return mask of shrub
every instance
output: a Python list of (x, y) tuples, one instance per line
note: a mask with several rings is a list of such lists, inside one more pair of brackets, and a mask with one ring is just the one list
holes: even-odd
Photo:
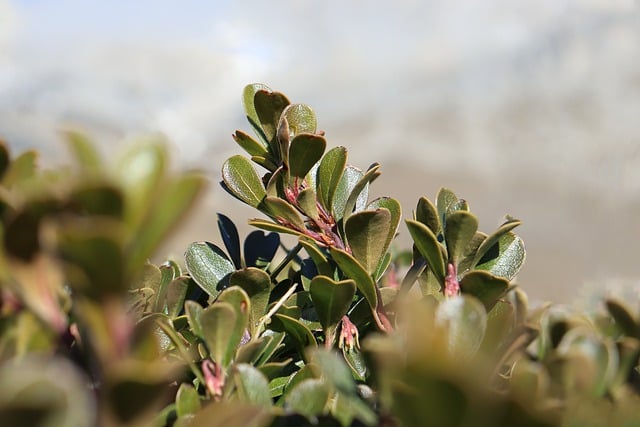
[(521, 222), (509, 216), (493, 233), (478, 232), (479, 224), (468, 203), (447, 189), (441, 189), (433, 202), (422, 196), (405, 225), (414, 243), (408, 251), (393, 251), (392, 242), (403, 219), (400, 203), (389, 196), (369, 200), (369, 188), (380, 175), (380, 164), (364, 170), (348, 164), (346, 147), (329, 148), (310, 106), (292, 103), (282, 94), (257, 83), (244, 89), (244, 107), (255, 137), (238, 130), (232, 137), (249, 156), (236, 155), (223, 162), (221, 186), (229, 193), (265, 216), (248, 221), (256, 228), (242, 241), (232, 219), (218, 213), (221, 243), (195, 242), (187, 248), (184, 259), (154, 265), (146, 261), (200, 194), (205, 182), (198, 172), (169, 173), (167, 152), (159, 141), (148, 141), (129, 150), (111, 167), (103, 162), (84, 135), (69, 132), (67, 140), (77, 167), (38, 171), (34, 151), (11, 158), (4, 143), (0, 151), (2, 247), (0, 333), (0, 414), (2, 425), (77, 426), (155, 425), (160, 426), (377, 426), (587, 426), (640, 424), (639, 393), (640, 317), (618, 301), (606, 300), (598, 313), (580, 313), (558, 306), (528, 307), (526, 294), (513, 282), (526, 257), (523, 242), (513, 231)]

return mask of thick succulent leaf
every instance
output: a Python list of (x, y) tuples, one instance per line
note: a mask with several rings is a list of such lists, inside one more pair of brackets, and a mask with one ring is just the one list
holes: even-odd
[(428, 267), (434, 274), (439, 282), (443, 283), (445, 275), (445, 261), (442, 253), (441, 246), (436, 237), (429, 227), (419, 222), (412, 220), (406, 220), (407, 227), (411, 235), (415, 245), (421, 255), (427, 262)]
[(285, 394), (285, 407), (291, 411), (309, 417), (315, 417), (325, 412), (325, 407), (328, 402), (330, 394), (329, 386), (323, 381), (318, 379), (305, 379), (299, 383)]
[(456, 266), (462, 258), (467, 247), (476, 233), (478, 226), (478, 221), (475, 215), (464, 211), (457, 211), (448, 215), (444, 233), (448, 256), (448, 261)]
[(472, 267), (476, 265), (486, 254), (499, 240), (503, 236), (521, 224), (521, 221), (514, 219), (509, 219), (504, 223), (492, 234), (487, 237), (478, 248), (475, 254)]
[(257, 141), (247, 134), (239, 130), (237, 130), (232, 136), (235, 141), (242, 148), (250, 155), (260, 157), (266, 157), (268, 153), (267, 149), (264, 144)]
[[(332, 209), (334, 197), (336, 190), (345, 170), (347, 158), (347, 152), (345, 147), (338, 146), (328, 151), (321, 160), (316, 173), (316, 190), (319, 200), (326, 211), (330, 213)], [(344, 199), (346, 202), (346, 195)]]
[(230, 275), (229, 286), (237, 286), (243, 289), (250, 298), (251, 304), (250, 327), (253, 328), (265, 313), (269, 300), (271, 280), (268, 274), (264, 271), (254, 267), (250, 267), (243, 270), (237, 271)]
[(442, 231), (441, 222), (438, 212), (436, 208), (430, 200), (425, 197), (421, 197), (418, 201), (415, 213), (415, 220), (427, 226), (436, 236)]
[[(368, 197), (368, 185), (382, 174), (379, 172), (380, 166), (379, 164), (373, 164), (356, 184), (351, 191), (348, 198), (343, 212), (341, 217), (345, 219), (349, 217), (353, 211), (357, 212), (364, 208), (363, 204), (366, 204), (366, 197)], [(366, 189), (367, 191), (367, 195), (363, 202), (362, 196)]]
[(345, 234), (350, 248), (354, 257), (365, 269), (370, 275), (374, 272), (386, 253), (387, 246), (386, 245), (388, 236), (392, 227), (391, 220), (391, 215), (389, 210), (383, 208), (372, 211), (361, 211), (350, 216), (345, 223)]
[(348, 277), (356, 282), (357, 287), (366, 299), (371, 309), (375, 310), (378, 304), (376, 288), (376, 285), (371, 276), (361, 264), (352, 256), (345, 251), (331, 247), (330, 252), (331, 256), (338, 266), (345, 274)]
[(268, 380), (258, 369), (248, 364), (238, 364), (234, 366), (234, 372), (233, 377), (239, 399), (244, 402), (254, 405), (270, 408), (272, 404)]
[(187, 383), (182, 383), (178, 389), (176, 396), (176, 413), (178, 417), (196, 414), (200, 410), (201, 406), (200, 398), (198, 393), (192, 385)]
[(102, 160), (95, 148), (95, 144), (83, 133), (73, 130), (69, 130), (64, 133), (65, 135), (67, 144), (77, 166), (79, 166), (84, 173), (93, 174), (101, 170), (102, 166)]
[(293, 234), (291, 235), (301, 236), (305, 235), (301, 232), (285, 226), (261, 219), (254, 218), (248, 221), (249, 225), (256, 227), (262, 230), (278, 233)]
[(259, 120), (256, 110), (254, 100), (255, 95), (257, 92), (262, 90), (271, 92), (271, 89), (265, 85), (261, 84), (250, 84), (245, 87), (243, 93), (243, 102), (246, 116), (259, 138), (266, 144), (268, 144), (270, 140), (266, 137)]
[(280, 236), (276, 233), (272, 233), (266, 234), (260, 230), (255, 230), (248, 235), (244, 243), (244, 250), (245, 262), (247, 267), (257, 267), (261, 268), (267, 266), (273, 259), (280, 245)]
[(286, 107), (282, 115), (287, 121), (291, 140), (296, 136), (303, 133), (312, 134), (316, 133), (317, 122), (315, 114), (311, 107), (303, 104), (291, 104)]
[(317, 204), (318, 200), (313, 188), (310, 187), (305, 189), (299, 193), (297, 199), (297, 203), (299, 207), (305, 214), (307, 216), (312, 219), (317, 220), (319, 219), (319, 212)]
[(374, 200), (367, 206), (367, 210), (382, 208), (387, 209), (391, 215), (390, 225), (387, 237), (385, 243), (385, 248), (383, 252), (387, 251), (393, 239), (395, 238), (402, 214), (401, 206), (398, 200), (388, 197), (381, 197)]
[(436, 197), (436, 206), (440, 222), (443, 228), (445, 226), (446, 220), (445, 222), (446, 215), (450, 210), (451, 207), (456, 204), (459, 200), (453, 191), (446, 188), (441, 188), (438, 193)]
[(235, 332), (237, 320), (236, 310), (230, 303), (224, 302), (217, 302), (204, 310), (200, 317), (200, 321), (204, 337), (203, 338), (215, 362), (227, 367), (230, 363), (237, 347), (240, 343), (240, 339)]
[(317, 313), (320, 323), (325, 331), (329, 328), (334, 327), (342, 318), (346, 313), (350, 307), (356, 290), (356, 283), (352, 280), (335, 281), (328, 277), (324, 276), (316, 276), (311, 281), (309, 291)]
[(330, 264), (326, 256), (320, 250), (315, 242), (311, 239), (304, 237), (300, 237), (299, 242), (305, 249), (313, 261), (319, 274), (327, 276), (333, 276), (333, 269)]
[(485, 334), (487, 322), (487, 314), (482, 304), (476, 298), (465, 296), (457, 296), (444, 301), (438, 306), (435, 316), (435, 324), (444, 335), (445, 341), (449, 355), (458, 360), (469, 360), (474, 356), (483, 340)]
[(303, 179), (317, 162), (321, 159), (326, 147), (326, 141), (324, 137), (317, 135), (304, 133), (295, 136), (291, 142), (289, 150), (289, 165), (291, 176)]
[(297, 231), (303, 232), (306, 228), (304, 220), (299, 212), (289, 203), (281, 198), (272, 197), (266, 196), (257, 208), (268, 215), (277, 222), (287, 227), (290, 227)]
[[(364, 174), (361, 170), (351, 165), (347, 165), (344, 170), (343, 174), (340, 179), (336, 188), (332, 202), (331, 209), (328, 211), (332, 213), (337, 222), (342, 219), (345, 211), (346, 204), (356, 185), (360, 181)], [(368, 186), (361, 193), (361, 198), (364, 194), (365, 199), (362, 203), (366, 204), (366, 198), (368, 197)]]
[(506, 293), (509, 283), (507, 279), (501, 277), (497, 277), (485, 271), (477, 270), (470, 272), (463, 277), (460, 282), (460, 286), (462, 293), (474, 296), (483, 303), (487, 312), (489, 312), (500, 298)]
[(274, 142), (281, 115), (286, 106), (290, 104), (289, 100), (282, 93), (263, 90), (258, 90), (254, 96), (254, 105), (257, 116), (267, 141), (268, 143)]
[(143, 224), (140, 224), (126, 248), (129, 271), (133, 271), (151, 257), (156, 249), (165, 239), (193, 204), (204, 187), (206, 181), (203, 175), (195, 173), (189, 173), (178, 177), (165, 184), (162, 190), (162, 197), (156, 201), (146, 217)]
[(217, 216), (218, 220), (217, 221), (219, 231), (226, 249), (236, 269), (242, 268), (242, 263), (239, 234), (235, 224), (226, 216), (218, 212)]
[(278, 313), (273, 316), (270, 326), (271, 329), (277, 332), (284, 332), (294, 340), (299, 349), (303, 349), (310, 345), (316, 346), (317, 344), (316, 339), (308, 328), (298, 320), (289, 316)]
[(491, 274), (511, 280), (513, 279), (520, 269), (525, 259), (525, 249), (524, 244), (521, 238), (510, 232), (502, 235), (494, 245), (486, 252), (484, 257), (479, 262), (476, 269), (489, 271)]
[(197, 242), (191, 244), (188, 248), (185, 254), (185, 261), (188, 272), (197, 284), (212, 297), (216, 297), (222, 289), (228, 285), (229, 276), (236, 270), (233, 264), (219, 247), (209, 242)]
[(240, 200), (253, 207), (257, 207), (267, 194), (260, 178), (248, 159), (240, 155), (236, 155), (226, 160), (222, 168), (222, 175), (225, 190)]

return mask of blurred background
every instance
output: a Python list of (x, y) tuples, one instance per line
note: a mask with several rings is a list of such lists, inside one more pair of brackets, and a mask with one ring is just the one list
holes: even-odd
[[(619, 287), (639, 292), (640, 218), (640, 3), (632, 0), (587, 0), (383, 1), (291, 0), (264, 1), (74, 0), (0, 0), (0, 134), (15, 151), (36, 147), (43, 152), (42, 163), (65, 161), (59, 130), (69, 126), (89, 132), (108, 156), (124, 141), (147, 133), (160, 133), (172, 142), (172, 150), (183, 167), (204, 169), (212, 180), (207, 198), (167, 248), (178, 256), (191, 240), (218, 240), (215, 212), (225, 213), (241, 224), (256, 214), (222, 192), (217, 184), (223, 160), (241, 151), (230, 138), (236, 128), (248, 130), (239, 96), (245, 83), (262, 82), (315, 109), (330, 146), (345, 145), (350, 149), (350, 163), (365, 168), (374, 161), (382, 163), (383, 176), (374, 183), (373, 195), (391, 195), (402, 201), (406, 218), (422, 194), (432, 199), (442, 185), (469, 201), (483, 231), (491, 232), (507, 213), (525, 221), (519, 231), (528, 248), (527, 260), (518, 280), (533, 300), (566, 302)], [(407, 232), (401, 227), (398, 247), (408, 246)]]

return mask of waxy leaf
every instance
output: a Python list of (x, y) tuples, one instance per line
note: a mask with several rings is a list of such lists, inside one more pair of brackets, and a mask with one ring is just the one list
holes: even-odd
[(488, 250), (475, 268), (481, 270), (485, 270), (496, 276), (503, 277), (509, 280), (513, 279), (520, 269), (525, 259), (525, 251), (524, 244), (521, 238), (510, 232), (507, 232), (500, 237), (497, 242)]
[(445, 272), (445, 261), (442, 254), (441, 247), (434, 233), (425, 225), (419, 222), (411, 220), (406, 220), (407, 227), (411, 235), (416, 247), (422, 256), (427, 262), (429, 269), (433, 272), (440, 283), (444, 282)]
[(241, 363), (233, 366), (234, 373), (233, 377), (240, 400), (253, 405), (270, 408), (272, 404), (268, 380), (258, 369), (248, 364)]
[(368, 190), (363, 201), (362, 195), (365, 194), (365, 190), (368, 189), (368, 185), (382, 174), (379, 172), (380, 164), (373, 164), (362, 177), (354, 186), (350, 193), (345, 205), (341, 218), (347, 219), (353, 211), (359, 211), (364, 208), (363, 204), (366, 204), (366, 199), (368, 196)]
[[(357, 184), (363, 176), (363, 172), (359, 169), (350, 165), (347, 165), (335, 191), (330, 212), (332, 212), (334, 217), (337, 221), (341, 220), (343, 217), (348, 199)], [(368, 196), (368, 188), (366, 188), (360, 193), (362, 198), (364, 194), (365, 199), (361, 202), (366, 205), (366, 199)]]
[(267, 194), (261, 180), (249, 160), (239, 154), (226, 160), (222, 168), (222, 175), (225, 190), (235, 197), (253, 207), (257, 207)]
[[(334, 197), (336, 190), (345, 170), (347, 158), (347, 152), (345, 147), (335, 147), (327, 152), (321, 160), (316, 173), (316, 190), (319, 200), (326, 211), (330, 213), (332, 209)], [(346, 202), (346, 197), (343, 198)]]
[(430, 200), (425, 197), (421, 197), (418, 201), (415, 213), (415, 220), (425, 225), (437, 236), (442, 230), (440, 217), (438, 216), (438, 212), (436, 208)]
[(229, 275), (235, 271), (233, 263), (229, 260), (222, 250), (212, 243), (206, 242), (197, 242), (190, 245), (185, 254), (185, 261), (188, 272), (197, 284), (206, 292), (215, 298), (223, 288), (227, 286)]
[(245, 87), (243, 93), (243, 101), (246, 117), (264, 144), (268, 144), (270, 140), (265, 135), (259, 120), (256, 110), (254, 101), (255, 95), (258, 91), (271, 91), (271, 89), (265, 85), (261, 84), (250, 84)]
[(521, 224), (521, 221), (514, 219), (509, 219), (504, 223), (492, 234), (486, 238), (478, 248), (474, 257), (473, 266), (475, 266), (499, 240), (502, 237), (513, 229)]
[(235, 267), (238, 269), (242, 268), (241, 252), (240, 247), (240, 240), (237, 228), (233, 222), (226, 216), (218, 212), (217, 216), (218, 220), (217, 221), (219, 231), (226, 249)]
[(269, 264), (273, 259), (280, 245), (280, 236), (276, 233), (272, 233), (266, 234), (260, 230), (255, 230), (246, 237), (244, 244), (244, 248), (245, 262), (247, 267), (257, 267), (262, 268)]
[(317, 162), (321, 159), (326, 147), (326, 141), (324, 137), (307, 133), (296, 135), (291, 142), (289, 150), (289, 165), (291, 176), (303, 179)]
[(306, 228), (304, 220), (299, 212), (289, 203), (281, 198), (271, 197), (265, 197), (258, 207), (260, 210), (268, 215), (277, 222), (283, 226), (290, 227), (298, 231), (303, 232)]
[(391, 215), (388, 209), (379, 209), (374, 211), (362, 211), (349, 216), (345, 224), (345, 234), (354, 258), (359, 261), (368, 273), (372, 274), (383, 258), (386, 252), (386, 246), (387, 238), (392, 227), (391, 222)]
[(303, 232), (293, 229), (283, 225), (277, 224), (273, 222), (255, 218), (248, 221), (248, 224), (256, 227), (263, 230), (277, 233), (281, 233), (290, 234), (298, 236), (303, 236), (304, 234)]
[(442, 226), (444, 228), (446, 224), (446, 215), (450, 210), (452, 206), (456, 204), (459, 200), (457, 196), (450, 190), (445, 188), (441, 188), (438, 193), (436, 197), (436, 206), (438, 214), (439, 219)]
[(345, 251), (331, 247), (330, 252), (331, 256), (339, 267), (345, 274), (349, 278), (354, 280), (358, 288), (368, 302), (371, 309), (375, 310), (378, 304), (376, 288), (376, 285), (371, 276), (361, 264), (352, 256)]
[(264, 144), (262, 144), (251, 137), (247, 134), (239, 130), (237, 130), (232, 136), (236, 143), (247, 152), (250, 156), (265, 157), (269, 154)]
[(309, 106), (302, 104), (291, 104), (286, 107), (282, 114), (282, 118), (287, 120), (291, 140), (298, 135), (305, 133), (308, 134), (313, 134), (316, 132), (317, 122), (314, 111)]
[(457, 296), (441, 302), (436, 311), (435, 318), (435, 324), (441, 331), (444, 335), (449, 355), (457, 359), (467, 360), (472, 359), (479, 348), (483, 340), (485, 334), (487, 322), (487, 314), (482, 304), (474, 298), (465, 296)]
[(367, 209), (368, 210), (383, 208), (389, 211), (391, 218), (390, 225), (385, 243), (385, 248), (383, 252), (387, 251), (393, 239), (395, 238), (402, 214), (401, 206), (398, 200), (388, 197), (379, 197), (368, 204)]
[(456, 267), (464, 254), (467, 247), (476, 233), (478, 226), (478, 221), (474, 214), (464, 211), (457, 211), (448, 215), (444, 233), (448, 256), (448, 262), (453, 263)]
[(501, 277), (497, 277), (485, 271), (479, 270), (474, 270), (465, 275), (460, 281), (460, 286), (462, 293), (471, 295), (475, 297), (484, 304), (486, 311), (489, 312), (500, 298), (505, 294), (509, 285), (509, 281)]
[(282, 93), (263, 90), (258, 90), (254, 96), (254, 105), (257, 116), (267, 142), (270, 144), (274, 142), (280, 118), (286, 106), (290, 104), (289, 100)]
[(317, 313), (320, 323), (325, 331), (329, 328), (335, 326), (344, 316), (351, 305), (356, 289), (356, 285), (353, 280), (335, 281), (328, 277), (324, 276), (316, 276), (311, 281), (309, 291)]
[(277, 332), (285, 332), (288, 336), (292, 338), (300, 350), (305, 348), (310, 345), (316, 346), (317, 344), (316, 339), (308, 328), (298, 320), (283, 314), (277, 313), (272, 317), (270, 327), (273, 330)]
[(300, 237), (299, 242), (305, 249), (313, 261), (316, 266), (318, 273), (322, 275), (329, 276), (333, 276), (333, 269), (324, 253), (320, 251), (314, 240), (304, 237)]
[(204, 310), (200, 317), (200, 321), (204, 337), (203, 338), (215, 362), (225, 367), (229, 365), (233, 358), (236, 348), (240, 344), (240, 339), (236, 337), (235, 330), (237, 319), (236, 311), (230, 303), (222, 302), (217, 302)]
[(317, 198), (313, 188), (310, 187), (305, 189), (298, 194), (297, 201), (299, 208), (310, 218), (315, 220), (319, 220), (319, 212), (317, 204)]

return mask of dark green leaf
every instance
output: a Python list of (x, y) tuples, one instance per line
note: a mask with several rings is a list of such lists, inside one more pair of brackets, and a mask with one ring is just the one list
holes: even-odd
[(200, 410), (201, 406), (199, 395), (193, 386), (187, 383), (182, 383), (178, 389), (176, 396), (176, 412), (179, 417), (194, 414)]
[(270, 140), (265, 135), (259, 120), (256, 110), (254, 102), (255, 95), (257, 92), (262, 90), (271, 92), (271, 89), (265, 85), (261, 84), (250, 84), (245, 87), (243, 93), (243, 103), (247, 119), (250, 123), (261, 140), (266, 144), (268, 144)]
[(464, 211), (455, 211), (447, 216), (447, 222), (444, 230), (444, 234), (448, 256), (448, 262), (453, 263), (456, 267), (464, 254), (467, 247), (476, 233), (478, 226), (478, 221), (474, 214)]
[(306, 228), (304, 220), (299, 212), (289, 203), (281, 198), (271, 197), (268, 196), (264, 198), (258, 207), (261, 211), (270, 216), (275, 221), (284, 226), (293, 228), (294, 230), (303, 232)]
[(319, 219), (319, 212), (317, 204), (317, 197), (312, 187), (308, 187), (299, 193), (297, 199), (297, 203), (299, 207), (305, 214), (307, 216), (312, 219), (317, 220)]
[(218, 220), (217, 221), (219, 231), (226, 249), (236, 269), (242, 268), (240, 241), (239, 235), (235, 224), (226, 216), (218, 212), (217, 216)]
[(177, 317), (183, 309), (186, 296), (191, 281), (189, 277), (184, 276), (173, 280), (169, 283), (166, 295), (167, 315), (171, 318)]
[(422, 256), (427, 262), (428, 266), (433, 272), (440, 283), (443, 283), (445, 275), (445, 261), (441, 250), (441, 246), (433, 232), (425, 225), (419, 222), (411, 220), (406, 220), (406, 223), (415, 245)]
[(0, 138), (0, 182), (1, 182), (10, 165), (11, 160), (10, 158), (10, 154), (8, 149), (7, 144), (4, 140)]
[(430, 200), (425, 197), (421, 197), (418, 201), (415, 214), (415, 220), (425, 225), (437, 236), (442, 230), (441, 221), (436, 208)]
[(373, 211), (361, 211), (349, 216), (345, 224), (345, 234), (350, 248), (354, 257), (365, 269), (369, 274), (373, 273), (385, 254), (387, 238), (392, 227), (391, 222), (391, 215), (389, 210), (383, 208)]
[(322, 381), (317, 379), (307, 379), (302, 381), (285, 394), (285, 405), (290, 410), (308, 417), (314, 417), (324, 413), (329, 397), (330, 391), (328, 385)]
[(470, 272), (463, 277), (460, 282), (460, 286), (462, 293), (471, 295), (475, 297), (483, 303), (487, 312), (489, 312), (500, 298), (507, 292), (509, 281), (501, 277), (497, 277), (485, 271), (476, 270)]
[[(350, 165), (348, 165), (345, 169), (334, 194), (331, 210), (336, 221), (340, 221), (343, 217), (348, 199), (357, 184), (363, 176), (363, 172), (359, 169)], [(362, 202), (362, 206), (366, 205), (366, 201), (368, 197), (368, 186), (366, 186), (360, 194), (358, 201), (358, 203)]]
[(272, 403), (270, 394), (269, 383), (264, 375), (256, 368), (248, 364), (238, 364), (234, 366), (234, 381), (240, 400), (253, 405), (265, 407), (271, 407)]
[(333, 276), (333, 270), (331, 266), (328, 261), (327, 257), (322, 253), (315, 242), (311, 239), (304, 237), (300, 237), (299, 242), (305, 249), (313, 261), (316, 266), (318, 273), (322, 275), (329, 276)]
[(628, 309), (628, 308), (619, 302), (612, 299), (608, 299), (605, 301), (607, 310), (613, 318), (616, 324), (625, 335), (629, 337), (639, 337), (640, 331), (640, 326)]
[(300, 179), (304, 179), (314, 165), (322, 158), (326, 145), (326, 141), (324, 137), (316, 135), (303, 133), (294, 137), (289, 148), (289, 165), (291, 175)]
[(239, 154), (228, 159), (223, 165), (222, 170), (222, 174), (225, 190), (229, 191), (235, 197), (253, 207), (257, 207), (266, 196), (266, 192), (262, 182), (249, 160)]
[(354, 280), (358, 288), (368, 302), (371, 309), (376, 310), (378, 302), (377, 300), (376, 285), (371, 276), (365, 269), (353, 256), (342, 250), (331, 247), (330, 252), (331, 256), (345, 274), (349, 278)]
[(342, 318), (346, 313), (351, 305), (356, 289), (356, 285), (353, 280), (335, 281), (328, 277), (324, 276), (316, 276), (311, 281), (309, 291), (315, 307), (320, 323), (325, 331), (329, 328), (335, 326)]
[(271, 281), (269, 276), (265, 271), (252, 267), (242, 270), (234, 272), (230, 277), (229, 286), (238, 286), (246, 292), (250, 299), (251, 305), (250, 328), (253, 328), (255, 325), (265, 313), (269, 300)]
[(191, 331), (197, 336), (204, 339), (204, 335), (201, 323), (201, 317), (204, 310), (202, 306), (198, 303), (194, 301), (188, 300), (184, 304), (185, 311)]
[[(368, 191), (365, 193), (365, 190), (368, 189), (368, 185), (382, 174), (379, 172), (380, 166), (379, 164), (373, 164), (362, 177), (354, 186), (349, 195), (343, 213), (339, 217), (346, 219), (355, 211), (356, 212), (364, 208), (363, 204), (366, 204), (366, 197), (368, 197)], [(362, 198), (362, 194), (366, 194), (364, 201)]]
[(276, 233), (272, 233), (266, 234), (260, 230), (255, 230), (248, 235), (244, 243), (244, 248), (245, 262), (247, 267), (258, 267), (262, 268), (271, 263), (280, 245), (280, 236)]
[(279, 313), (275, 314), (271, 320), (270, 328), (277, 332), (284, 332), (294, 340), (299, 349), (303, 349), (310, 345), (316, 346), (317, 344), (316, 339), (308, 328), (298, 320), (288, 316)]
[(367, 206), (367, 210), (372, 210), (382, 208), (387, 209), (391, 215), (390, 225), (385, 243), (385, 248), (383, 252), (387, 252), (390, 245), (396, 235), (397, 231), (402, 215), (401, 205), (397, 200), (389, 197), (381, 197), (374, 200)]
[(227, 286), (229, 275), (235, 271), (234, 266), (221, 249), (212, 243), (206, 242), (197, 242), (190, 245), (185, 254), (185, 261), (187, 269), (194, 281), (206, 292), (215, 298), (223, 288)]
[(521, 238), (510, 232), (507, 232), (500, 237), (497, 242), (486, 252), (484, 257), (479, 262), (476, 269), (489, 271), (493, 275), (505, 278), (509, 280), (513, 279), (520, 269), (525, 259), (525, 251), (524, 244)]
[(204, 310), (200, 317), (200, 321), (205, 342), (215, 362), (227, 367), (230, 363), (240, 342), (240, 338), (236, 338), (235, 329), (237, 321), (236, 311), (230, 303), (224, 302), (217, 302)]
[(261, 219), (255, 219), (255, 218), (248, 221), (248, 224), (266, 231), (269, 231), (277, 233), (281, 233), (290, 234), (298, 236), (302, 236), (305, 235), (301, 232), (285, 226)]
[(267, 156), (268, 152), (265, 146), (251, 137), (247, 134), (239, 130), (235, 130), (237, 131), (232, 135), (234, 140), (246, 151), (249, 155), (254, 156), (262, 157)]
[(356, 385), (354, 381), (349, 368), (343, 359), (335, 352), (324, 349), (318, 348), (308, 350), (309, 357), (308, 358), (313, 369), (318, 371), (316, 375), (324, 379), (327, 383), (331, 385), (338, 391), (347, 394), (356, 394)]
[(450, 190), (445, 188), (441, 188), (438, 193), (436, 197), (436, 206), (440, 222), (443, 228), (446, 226), (446, 215), (450, 210), (451, 206), (455, 205), (459, 200), (457, 196)]
[(510, 231), (521, 224), (521, 221), (514, 219), (509, 219), (504, 223), (492, 234), (486, 238), (478, 248), (475, 254), (473, 263), (472, 267), (476, 265), (486, 254), (499, 240), (503, 236)]
[[(327, 152), (321, 160), (316, 173), (316, 190), (319, 199), (326, 211), (330, 213), (332, 210), (334, 195), (345, 170), (347, 158), (347, 152), (345, 147), (335, 147)], [(347, 196), (344, 196), (345, 203)]]
[(289, 100), (282, 93), (263, 90), (258, 90), (254, 96), (254, 105), (258, 119), (268, 143), (274, 141), (281, 115), (286, 106), (290, 104)]

